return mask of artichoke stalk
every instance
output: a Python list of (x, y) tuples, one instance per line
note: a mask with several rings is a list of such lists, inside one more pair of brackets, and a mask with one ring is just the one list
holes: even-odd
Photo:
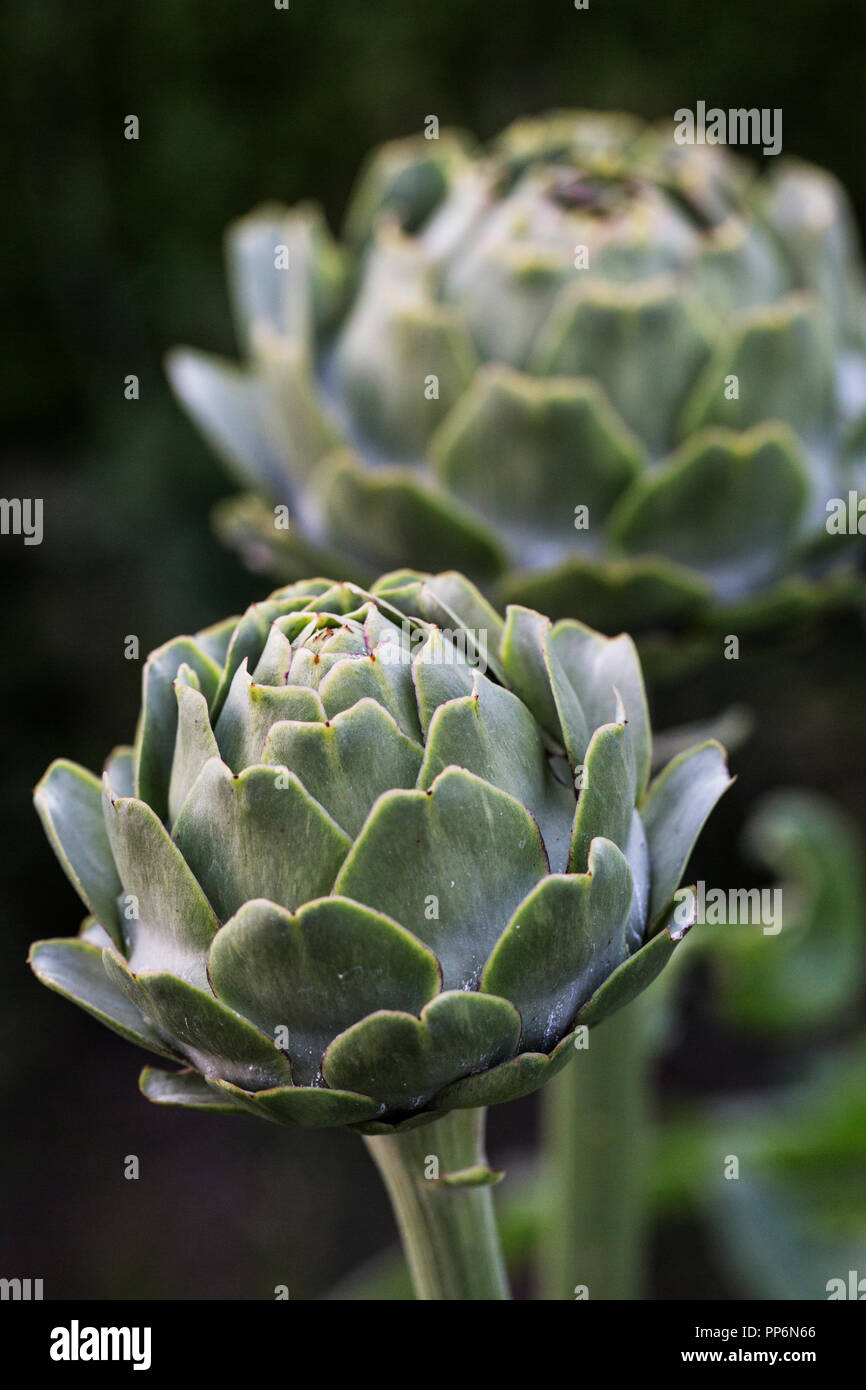
[(694, 919), (693, 895), (675, 892), (701, 825), (729, 782), (722, 747), (710, 741), (679, 755), (650, 783), (651, 732), (639, 660), (629, 637), (606, 638), (575, 620), (556, 622), (516, 605), (502, 618), (465, 577), (401, 571), (384, 576), (367, 591), (350, 582), (303, 581), (278, 590), (242, 615), (156, 649), (144, 667), (142, 708), (134, 745), (113, 750), (101, 781), (68, 760), (53, 762), (35, 792), (36, 807), (59, 860), (89, 911), (78, 937), (37, 942), (30, 961), (38, 977), (125, 1037), (181, 1069), (144, 1068), (141, 1089), (154, 1102), (264, 1118), (288, 1126), (347, 1126), (366, 1136), (395, 1202), (420, 1297), (485, 1298), (503, 1294), (482, 1140), (484, 1107), (533, 1092), (567, 1063), (592, 1027), (635, 997), (659, 974)]
[(486, 151), (454, 133), (396, 141), (373, 153), (351, 201), (341, 245), (334, 241), (316, 207), (262, 206), (230, 227), (227, 244), (230, 287), (245, 361), (242, 368), (189, 348), (171, 353), (168, 370), (175, 392), (248, 493), (220, 507), (216, 524), (252, 564), (286, 578), (338, 569), (365, 583), (386, 566), (457, 567), (481, 583), (497, 604), (525, 603), (557, 617), (577, 614), (601, 629), (715, 630), (791, 619), (821, 603), (849, 601), (859, 589), (851, 569), (861, 538), (828, 530), (828, 506), (863, 484), (866, 398), (862, 264), (846, 195), (829, 172), (783, 156), (758, 178), (748, 162), (717, 146), (676, 146), (671, 123), (657, 129), (621, 115), (563, 112), (515, 123)]

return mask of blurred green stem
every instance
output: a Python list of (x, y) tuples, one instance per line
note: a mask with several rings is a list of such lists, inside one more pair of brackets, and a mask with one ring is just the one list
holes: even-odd
[(549, 1300), (574, 1299), (576, 1286), (586, 1286), (590, 1299), (634, 1300), (642, 1297), (645, 1219), (643, 1171), (648, 1161), (648, 1063), (650, 1059), (650, 1005), (645, 994), (589, 1032), (588, 1045), (542, 1092), (543, 1151), (548, 1205), (539, 1246), (538, 1280), (541, 1298)]
[(509, 1297), (489, 1183), (496, 1178), (487, 1168), (484, 1149), (485, 1109), (451, 1111), (432, 1124), (393, 1135), (368, 1137), (364, 1140), (383, 1178), (391, 1200), (418, 1300), (501, 1300)]

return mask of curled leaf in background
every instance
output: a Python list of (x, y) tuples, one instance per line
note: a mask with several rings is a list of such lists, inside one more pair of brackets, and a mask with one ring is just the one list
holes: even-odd
[(858, 830), (830, 800), (813, 793), (784, 790), (762, 798), (746, 823), (743, 840), (751, 858), (763, 861), (780, 881), (782, 915), (779, 936), (765, 935), (759, 928), (733, 923), (720, 926), (712, 954), (719, 1007), (728, 1018), (748, 1031), (791, 1033), (807, 1028), (844, 1026), (866, 983), (866, 915), (864, 911), (864, 882)]
[[(801, 1056), (802, 1080), (767, 1096), (751, 1095), (708, 1111), (700, 1140), (684, 1121), (664, 1139), (659, 1172), (669, 1160), (682, 1175), (682, 1156), (692, 1150), (688, 1191), (713, 1225), (723, 1257), (749, 1297), (775, 1299), (851, 1298), (849, 1271), (866, 1268), (866, 1124), (866, 1038), (856, 1029), (857, 1010), (866, 989), (866, 922), (861, 831), (829, 799), (801, 791), (779, 791), (758, 803), (743, 832), (747, 847), (779, 875), (783, 897), (783, 927), (778, 937), (765, 937), (745, 926), (722, 926), (717, 950), (711, 953), (718, 1008), (723, 1016), (757, 1040), (774, 1038), (800, 1051), (810, 1033), (820, 1032), (834, 1041), (817, 1057)], [(720, 1183), (716, 1175), (719, 1146), (739, 1156), (741, 1180)]]

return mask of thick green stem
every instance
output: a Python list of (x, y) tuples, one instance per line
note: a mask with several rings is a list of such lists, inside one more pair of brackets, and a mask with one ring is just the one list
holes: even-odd
[(652, 1048), (649, 1042), (652, 1004), (644, 994), (588, 1034), (588, 1045), (543, 1092), (543, 1133), (548, 1207), (540, 1249), (538, 1274), (541, 1298), (558, 1300), (586, 1296), (592, 1299), (632, 1300), (642, 1297), (645, 1223), (642, 1195), (642, 1174), (648, 1160), (647, 1070)]
[[(501, 1300), (509, 1297), (489, 1185), (478, 1185), (486, 1170), (484, 1143), (485, 1110), (453, 1110), (429, 1125), (387, 1136), (366, 1137), (365, 1141), (388, 1189), (418, 1300)], [(448, 1181), (450, 1175), (464, 1174), (464, 1182)]]

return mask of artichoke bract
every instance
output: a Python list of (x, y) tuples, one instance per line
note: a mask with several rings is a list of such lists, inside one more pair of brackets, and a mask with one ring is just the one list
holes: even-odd
[(403, 571), (384, 576), (370, 590), (325, 580), (297, 582), (222, 624), (169, 642), (148, 657), (136, 745), (112, 752), (102, 781), (69, 761), (54, 762), (35, 791), (36, 806), (55, 852), (90, 913), (77, 938), (37, 942), (30, 957), (37, 976), (125, 1037), (183, 1066), (179, 1071), (146, 1068), (141, 1087), (155, 1101), (254, 1114), (293, 1126), (350, 1125), (373, 1134), (523, 1095), (545, 1082), (573, 1053), (574, 1032), (624, 1005), (659, 973), (693, 919), (693, 898), (676, 890), (700, 826), (729, 781), (722, 748), (709, 742), (677, 758), (650, 784), (651, 735), (639, 661), (628, 636), (609, 639), (573, 620), (556, 623), (517, 605), (502, 619), (465, 577)]
[(485, 152), (455, 134), (399, 140), (373, 154), (350, 204), (343, 243), (335, 243), (316, 207), (262, 206), (230, 228), (227, 244), (230, 286), (246, 365), (240, 367), (187, 348), (169, 356), (169, 375), (178, 397), (249, 492), (220, 506), (217, 526), (256, 565), (289, 580), (311, 572), (338, 572), (367, 584), (386, 566), (458, 567), (501, 603), (521, 601), (558, 617), (576, 613), (603, 629), (710, 621), (724, 614), (783, 615), (846, 595), (857, 528), (837, 522), (863, 478), (866, 396), (862, 267), (846, 195), (829, 172), (783, 156), (757, 177), (749, 162), (718, 146), (677, 146), (672, 125), (648, 128), (626, 116), (565, 113), (515, 123)]

